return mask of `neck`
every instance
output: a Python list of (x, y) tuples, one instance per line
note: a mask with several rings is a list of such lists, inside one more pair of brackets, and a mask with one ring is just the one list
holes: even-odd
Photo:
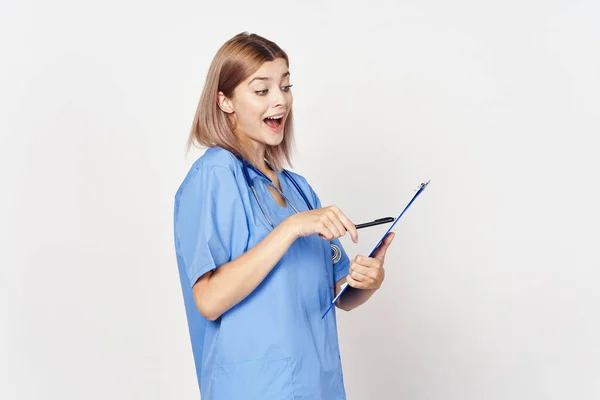
[(236, 136), (243, 141), (246, 146), (245, 147), (251, 151), (250, 155), (251, 159), (247, 161), (249, 161), (262, 172), (266, 174), (264, 175), (270, 176), (271, 170), (265, 161), (266, 144), (260, 142), (249, 138), (246, 134), (242, 134), (241, 135), (239, 131)]
[(251, 162), (262, 172), (269, 176), (271, 170), (268, 166), (265, 160), (265, 155), (266, 145), (259, 143), (253, 143), (253, 147), (252, 158)]

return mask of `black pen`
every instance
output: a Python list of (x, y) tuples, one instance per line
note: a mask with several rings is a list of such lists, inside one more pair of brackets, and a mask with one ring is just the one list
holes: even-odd
[(371, 222), (363, 223), (355, 225), (356, 229), (359, 229), (372, 226), (388, 223), (395, 221), (395, 218), (391, 217), (384, 217), (386, 218), (381, 218), (373, 221)]

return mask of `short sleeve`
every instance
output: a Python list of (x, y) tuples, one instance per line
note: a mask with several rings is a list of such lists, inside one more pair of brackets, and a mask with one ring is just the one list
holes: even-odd
[[(336, 246), (340, 250), (340, 255), (339, 260), (334, 260), (333, 266), (334, 270), (334, 284), (349, 274), (349, 269), (350, 261), (339, 238), (337, 238), (331, 241), (330, 240), (330, 245)], [(321, 202), (317, 194), (307, 182), (309, 188), (312, 195), (314, 208), (322, 208)], [(332, 257), (333, 255), (333, 248), (332, 250)]]
[(191, 286), (204, 274), (236, 258), (247, 250), (249, 235), (248, 224), (238, 185), (232, 170), (227, 166), (207, 166), (201, 165), (198, 169), (188, 176), (180, 192), (176, 210), (175, 233), (178, 244), (178, 251), (184, 262), (187, 275)]

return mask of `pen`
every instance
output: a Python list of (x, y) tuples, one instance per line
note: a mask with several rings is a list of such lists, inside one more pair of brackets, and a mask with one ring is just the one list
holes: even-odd
[(386, 218), (382, 218), (372, 221), (373, 222), (368, 222), (355, 225), (356, 229), (359, 229), (372, 226), (388, 223), (395, 221), (395, 218), (391, 217), (384, 217)]

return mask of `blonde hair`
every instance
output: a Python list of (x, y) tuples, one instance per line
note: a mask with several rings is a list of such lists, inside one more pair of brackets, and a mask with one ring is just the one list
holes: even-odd
[[(206, 147), (218, 146), (228, 150), (252, 163), (250, 144), (242, 143), (236, 136), (228, 116), (218, 105), (218, 92), (222, 91), (226, 97), (231, 98), (236, 87), (260, 68), (264, 62), (283, 57), (289, 69), (289, 60), (287, 54), (276, 44), (258, 35), (242, 32), (225, 42), (217, 52), (209, 68), (204, 86), (195, 115), (187, 144), (188, 150), (194, 143)], [(264, 158), (279, 172), (285, 164), (292, 166), (291, 155), (294, 146), (293, 123), (293, 116), (291, 108), (284, 126), (284, 138), (278, 146), (267, 146)]]

